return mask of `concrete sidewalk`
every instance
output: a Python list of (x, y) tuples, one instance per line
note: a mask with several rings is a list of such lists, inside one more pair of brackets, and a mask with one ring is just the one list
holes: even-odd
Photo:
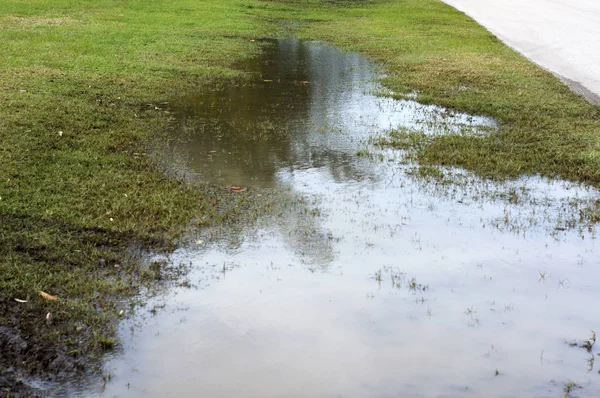
[(600, 104), (600, 0), (442, 0), (446, 3), (464, 12), (489, 30), (504, 42), (536, 63), (558, 75), (574, 90), (585, 96), (590, 101)]

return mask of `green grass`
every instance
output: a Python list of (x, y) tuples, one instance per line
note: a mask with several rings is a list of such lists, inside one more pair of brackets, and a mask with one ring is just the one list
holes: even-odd
[[(190, 221), (202, 219), (201, 224), (227, 223), (252, 206), (251, 200), (211, 186), (190, 186), (181, 181), (169, 179), (154, 167), (144, 152), (148, 142), (166, 129), (166, 113), (148, 104), (201, 88), (205, 83), (242, 77), (231, 66), (233, 62), (259, 51), (260, 45), (249, 40), (276, 29), (247, 15), (239, 1), (99, 1), (37, 0), (25, 2), (6, 0), (0, 10), (0, 146), (0, 326), (9, 325), (13, 333), (30, 343), (26, 353), (7, 346), (0, 358), (2, 369), (17, 365), (25, 371), (54, 374), (53, 360), (66, 355), (60, 370), (87, 367), (86, 359), (114, 346), (115, 322), (119, 317), (119, 300), (138, 293), (140, 285), (154, 282), (145, 276), (154, 274), (138, 251), (142, 250), (169, 251)], [(42, 290), (60, 298), (58, 302), (44, 301), (38, 294)], [(48, 311), (52, 314), (52, 324), (45, 323)], [(13, 299), (29, 300), (21, 304)]]
[[(73, 359), (74, 366), (85, 367), (89, 356), (114, 346), (114, 326), (119, 314), (118, 298), (133, 296), (150, 273), (137, 253), (138, 248), (169, 251), (190, 221), (202, 219), (202, 224), (228, 223), (253, 206), (250, 195), (242, 197), (211, 186), (191, 186), (163, 175), (146, 156), (145, 147), (165, 130), (167, 114), (148, 105), (200, 89), (209, 83), (244, 79), (242, 73), (231, 68), (235, 61), (256, 54), (263, 45), (250, 39), (279, 35), (282, 27), (300, 37), (325, 40), (350, 50), (361, 51), (382, 65), (385, 85), (399, 93), (417, 92), (419, 100), (473, 113), (493, 116), (501, 123), (499, 131), (483, 137), (397, 135), (390, 138), (389, 145), (411, 145), (420, 163), (458, 165), (488, 177), (503, 178), (531, 172), (599, 185), (600, 181), (600, 110), (571, 92), (553, 76), (519, 56), (467, 17), (436, 0), (360, 1), (143, 0), (34, 0), (26, 1), (4, 0), (0, 9), (0, 231), (0, 326), (7, 325), (24, 339), (36, 343), (25, 358), (4, 355), (0, 362), (19, 361), (21, 369), (51, 373), (53, 358), (61, 352)], [(58, 302), (45, 301), (38, 295), (41, 289), (60, 298)], [(44, 322), (47, 312), (54, 314), (52, 324)], [(29, 303), (16, 303), (13, 298), (28, 299)]]

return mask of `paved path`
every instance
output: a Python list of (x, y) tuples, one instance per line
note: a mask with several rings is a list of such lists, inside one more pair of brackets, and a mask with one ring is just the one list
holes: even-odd
[(464, 12), (484, 26), (504, 42), (538, 64), (560, 76), (571, 88), (585, 96), (589, 100), (600, 104), (600, 0), (442, 0)]

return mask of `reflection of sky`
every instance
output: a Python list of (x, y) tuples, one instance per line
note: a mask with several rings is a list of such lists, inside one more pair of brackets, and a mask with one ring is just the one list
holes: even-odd
[[(340, 164), (315, 167), (276, 167), (276, 178), (307, 198), (316, 198), (322, 217), (303, 217), (302, 208), (272, 225), (253, 231), (237, 250), (222, 250), (222, 241), (176, 252), (172, 260), (195, 265), (190, 278), (198, 289), (175, 289), (166, 301), (167, 306), (131, 335), (128, 323), (122, 326), (123, 353), (115, 355), (104, 368), (113, 378), (104, 391), (96, 384), (82, 387), (82, 396), (317, 397), (539, 397), (562, 396), (564, 383), (571, 379), (584, 386), (581, 396), (600, 396), (597, 366), (588, 373), (587, 352), (567, 345), (564, 340), (588, 338), (591, 328), (599, 331), (600, 267), (594, 239), (582, 239), (576, 231), (549, 236), (545, 233), (561, 215), (565, 204), (572, 197), (593, 197), (598, 194), (574, 186), (533, 177), (498, 185), (487, 182), (471, 187), (427, 185), (405, 176), (403, 166), (388, 162), (361, 160), (377, 178), (356, 178), (351, 167), (342, 171)], [(310, 134), (290, 140), (291, 154), (304, 150), (298, 159), (315, 159), (318, 147), (326, 160), (330, 153), (345, 153), (347, 161), (363, 171), (350, 145), (334, 134)], [(512, 204), (502, 200), (476, 201), (464, 193), (470, 189), (494, 190), (512, 188), (535, 199), (538, 205)], [(516, 233), (505, 233), (490, 226), (490, 222), (514, 213), (540, 221)], [(308, 59), (318, 61), (330, 48), (321, 46), (311, 49), (292, 41), (280, 48), (293, 54), (315, 51)], [(317, 95), (332, 96), (331, 106), (363, 112), (351, 96), (335, 96), (330, 90)], [(321, 68), (310, 77), (315, 82), (322, 78), (345, 80), (344, 73)], [(329, 56), (352, 58), (352, 73), (360, 75), (365, 60), (333, 51)], [(342, 125), (354, 134), (362, 134), (354, 118), (342, 119)], [(406, 284), (413, 278), (428, 289), (410, 292)], [(391, 273), (404, 272), (400, 288), (391, 285)], [(318, 119), (324, 110), (310, 105), (306, 111)], [(371, 123), (368, 107), (364, 117)], [(374, 277), (381, 270), (381, 283)]]
[[(226, 253), (210, 246), (176, 253), (174, 261), (195, 264), (191, 279), (199, 289), (180, 289), (167, 302), (169, 306), (130, 337), (127, 324), (123, 326), (125, 354), (110, 361), (106, 367), (114, 377), (103, 396), (126, 396), (363, 397), (480, 397), (561, 396), (564, 381), (575, 380), (585, 386), (586, 397), (598, 395), (597, 368), (588, 373), (586, 350), (569, 347), (564, 340), (587, 338), (600, 318), (600, 309), (593, 305), (600, 297), (597, 284), (600, 274), (594, 240), (582, 240), (574, 233), (563, 233), (558, 240), (534, 229), (524, 235), (504, 233), (482, 225), (482, 219), (504, 215), (505, 202), (466, 206), (429, 195), (421, 186), (399, 175), (393, 176), (394, 167), (380, 167), (384, 178), (380, 182), (336, 183), (323, 174), (309, 170), (294, 172), (294, 186), (308, 195), (319, 195), (323, 215), (321, 229), (331, 236), (327, 268), (315, 268), (305, 261), (316, 253), (301, 253), (288, 240), (288, 235), (277, 228), (264, 228), (237, 250)], [(531, 179), (526, 182), (532, 191), (566, 193), (562, 186)], [(389, 268), (406, 273), (401, 288), (391, 286)], [(429, 288), (412, 293), (405, 284), (412, 278)], [(382, 269), (381, 284), (373, 277)], [(540, 280), (540, 271), (546, 274), (546, 280)]]

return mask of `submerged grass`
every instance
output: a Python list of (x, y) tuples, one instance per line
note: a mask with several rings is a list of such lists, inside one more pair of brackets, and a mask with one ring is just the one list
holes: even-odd
[[(320, 39), (372, 56), (387, 74), (384, 84), (398, 93), (416, 92), (419, 100), (499, 119), (501, 129), (484, 136), (391, 136), (391, 145), (414, 145), (416, 159), (423, 163), (462, 166), (485, 176), (500, 178), (529, 172), (600, 184), (600, 111), (567, 89), (558, 79), (516, 54), (467, 17), (436, 0), (371, 1), (269, 0), (144, 1), (4, 0), (0, 13), (0, 207), (0, 387), (11, 391), (16, 374), (48, 375), (86, 368), (89, 357), (116, 345), (114, 325), (120, 314), (119, 299), (133, 295), (155, 270), (148, 269), (140, 253), (144, 250), (169, 251), (191, 219), (204, 226), (233, 222), (242, 214), (258, 211), (251, 194), (240, 195), (209, 186), (192, 186), (159, 172), (145, 152), (146, 144), (166, 130), (168, 115), (156, 103), (219, 82), (223, 85), (246, 78), (231, 66), (238, 60), (256, 54), (264, 43), (254, 38), (276, 35), (283, 20), (285, 29), (305, 38)], [(43, 300), (40, 290), (59, 297), (58, 301)]]

